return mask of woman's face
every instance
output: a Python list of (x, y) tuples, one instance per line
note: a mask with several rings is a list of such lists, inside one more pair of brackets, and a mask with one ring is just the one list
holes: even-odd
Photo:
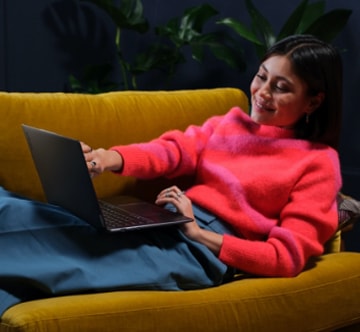
[(251, 118), (256, 122), (260, 124), (289, 128), (293, 127), (301, 117), (303, 117), (306, 113), (310, 113), (318, 107), (322, 100), (321, 96), (311, 97), (307, 95), (307, 86), (293, 71), (290, 60), (286, 56), (276, 55), (270, 57), (262, 63), (250, 86), (252, 108), (251, 113)]

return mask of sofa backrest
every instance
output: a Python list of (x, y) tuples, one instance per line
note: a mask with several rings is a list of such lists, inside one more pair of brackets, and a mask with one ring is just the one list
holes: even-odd
[[(0, 185), (7, 189), (34, 199), (44, 200), (44, 195), (21, 128), (22, 123), (56, 132), (85, 142), (94, 148), (101, 147), (107, 148), (113, 145), (147, 141), (170, 129), (184, 129), (191, 124), (200, 124), (210, 116), (226, 113), (232, 106), (240, 106), (244, 111), (248, 111), (248, 100), (246, 96), (241, 90), (234, 88), (220, 88), (216, 89), (169, 91), (129, 91), (113, 92), (95, 95), (60, 93), (16, 93), (0, 92)], [(94, 179), (95, 189), (100, 197), (136, 192), (150, 198), (162, 184), (147, 184), (148, 191), (137, 185), (136, 179), (121, 177), (116, 177), (112, 174), (104, 174)]]

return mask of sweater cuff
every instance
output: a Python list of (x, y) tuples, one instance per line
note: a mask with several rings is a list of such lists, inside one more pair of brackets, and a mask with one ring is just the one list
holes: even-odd
[(121, 170), (113, 172), (125, 176), (131, 176), (140, 177), (144, 171), (143, 162), (144, 158), (143, 154), (140, 149), (137, 149), (133, 147), (127, 146), (112, 146), (109, 150), (115, 151), (121, 155), (123, 159), (123, 166)]

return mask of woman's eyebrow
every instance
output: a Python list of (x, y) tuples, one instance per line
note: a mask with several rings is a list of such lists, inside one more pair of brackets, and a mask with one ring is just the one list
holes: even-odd
[[(286, 77), (284, 76), (279, 75), (275, 75), (275, 78), (278, 80), (282, 80), (286, 82), (291, 85), (293, 85), (293, 82)], [(266, 64), (261, 64), (260, 66), (265, 72), (269, 73), (269, 72), (266, 66), (264, 65)]]
[(261, 68), (265, 71), (268, 72), (267, 68), (266, 68), (265, 64), (261, 64), (260, 67)]

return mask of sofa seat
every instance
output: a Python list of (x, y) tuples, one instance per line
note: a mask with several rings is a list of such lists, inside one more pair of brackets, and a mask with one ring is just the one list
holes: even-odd
[(348, 263), (359, 258), (357, 253), (342, 252), (335, 254), (328, 254), (312, 262), (312, 266), (295, 278), (243, 278), (215, 288), (200, 290), (179, 292), (153, 291), (124, 291), (94, 294), (66, 296), (26, 302), (10, 308), (2, 317), (0, 331), (103, 331), (180, 331), (293, 331), (334, 331), (351, 323), (356, 324), (353, 331), (360, 331), (360, 297), (354, 295), (360, 284), (360, 264), (351, 267)]

